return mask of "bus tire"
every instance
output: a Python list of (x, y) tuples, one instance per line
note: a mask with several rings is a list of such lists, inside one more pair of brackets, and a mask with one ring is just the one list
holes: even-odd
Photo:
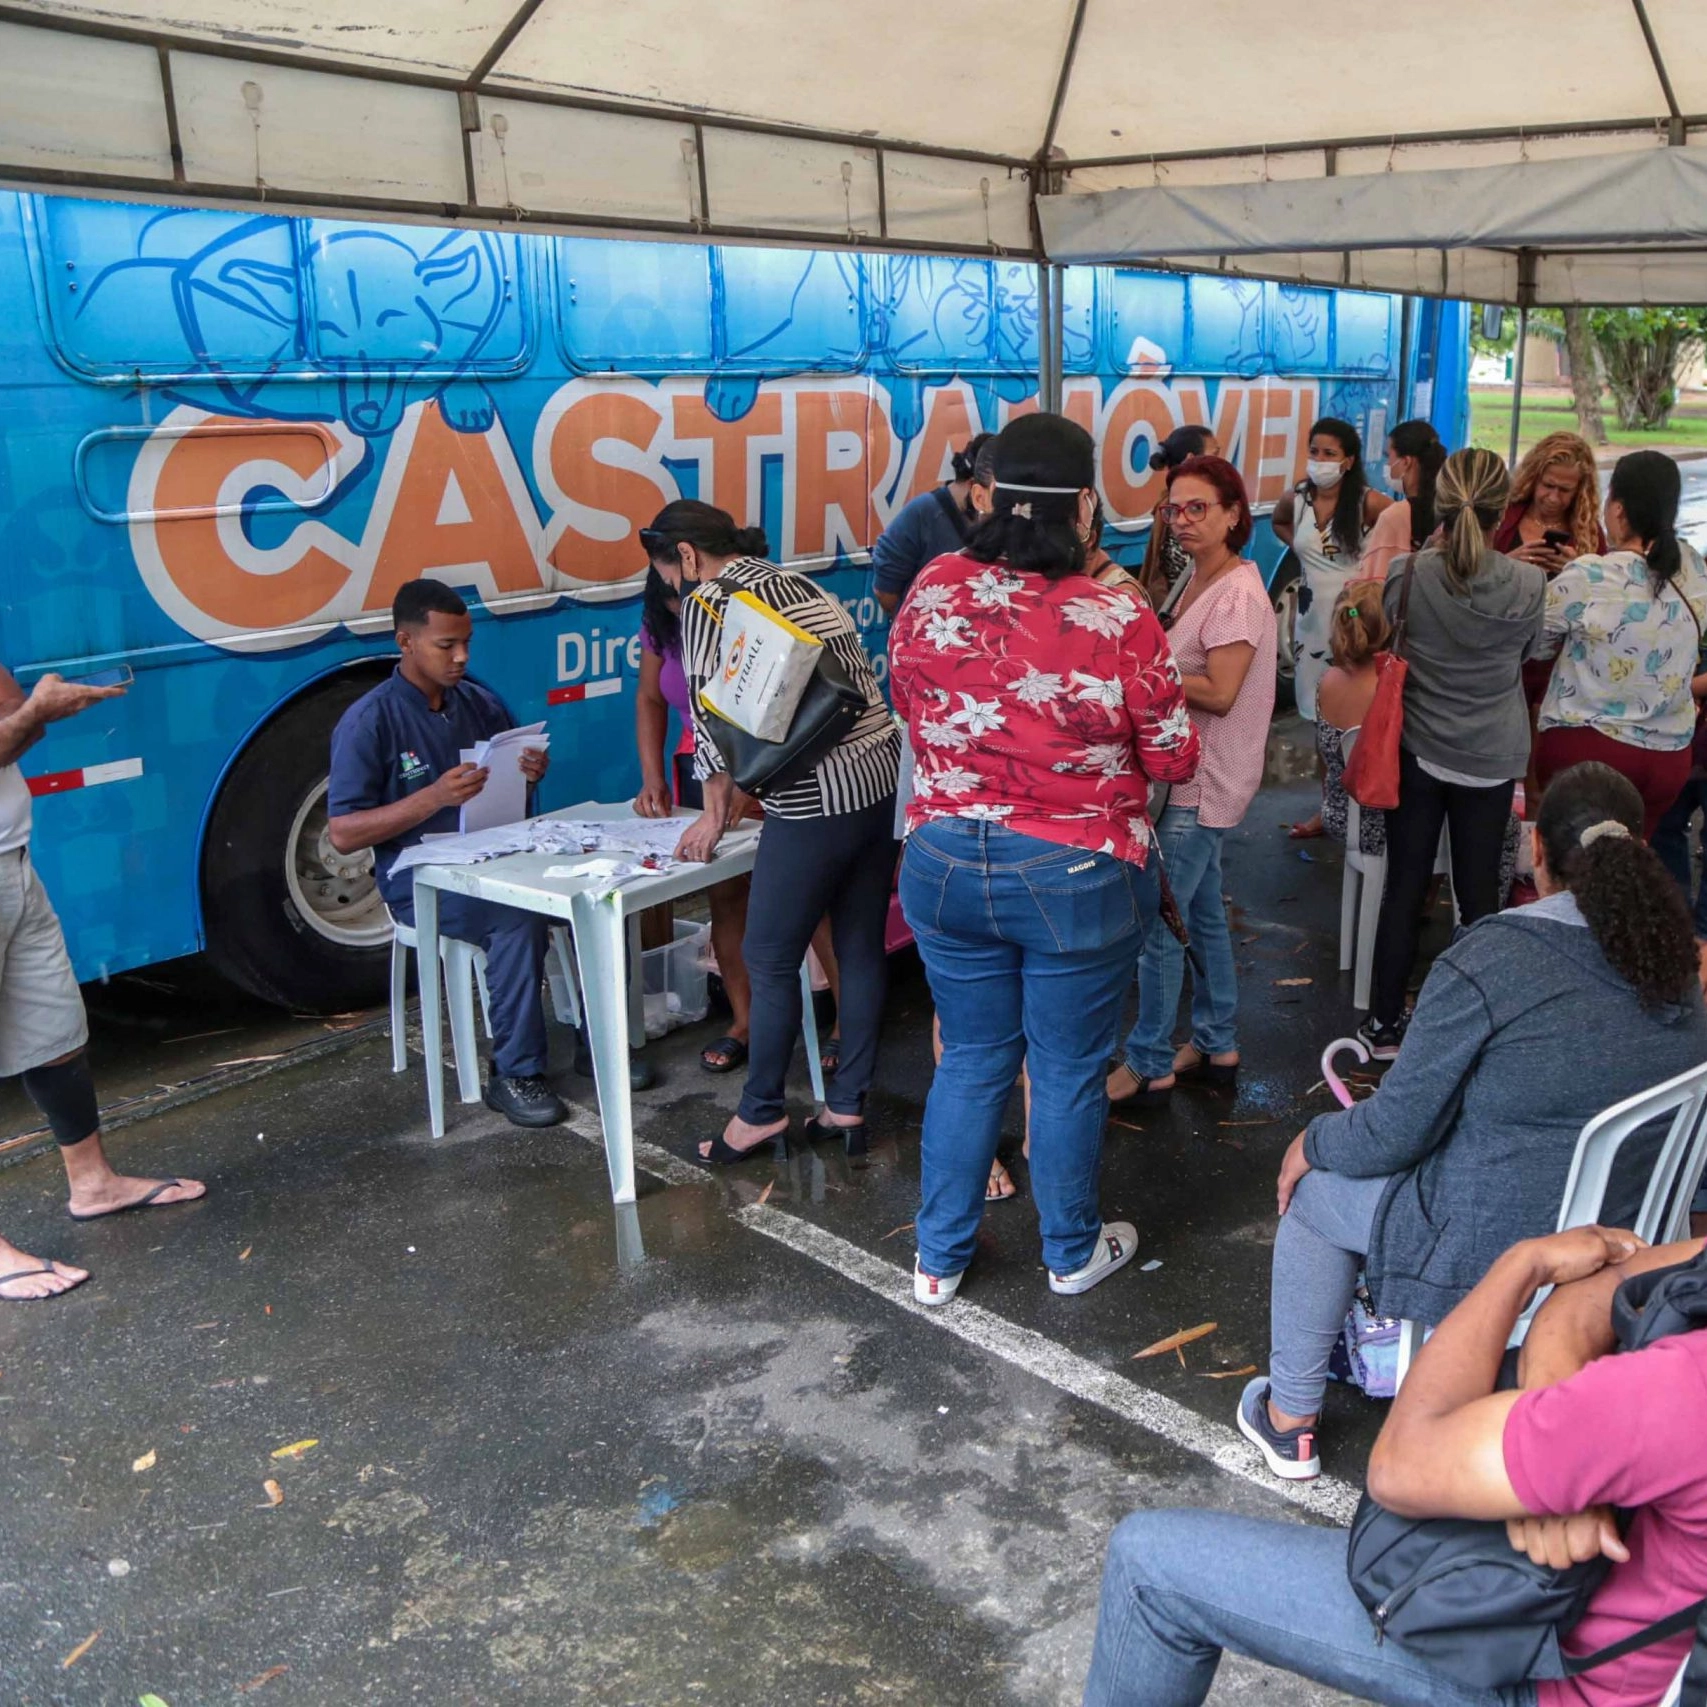
[(1269, 590), (1277, 621), (1276, 684), (1275, 713), (1294, 710), (1296, 704), (1295, 683), (1294, 638), (1297, 611), (1296, 602), (1301, 579), (1301, 564), (1294, 551), (1288, 548), (1277, 565), (1269, 585)]
[(390, 924), (372, 877), (372, 855), (338, 856), (325, 837), (325, 803), (332, 731), (345, 710), (382, 677), (376, 672), (361, 669), (338, 677), (289, 706), (260, 730), (236, 760), (216, 798), (203, 848), (201, 882), (206, 955), (219, 973), (258, 998), (298, 1011), (332, 1014), (379, 1003), (388, 991)]

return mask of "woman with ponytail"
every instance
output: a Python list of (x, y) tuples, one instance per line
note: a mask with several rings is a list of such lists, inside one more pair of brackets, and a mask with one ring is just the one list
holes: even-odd
[(1508, 507), (1509, 481), (1503, 461), (1492, 452), (1472, 448), (1447, 458), (1431, 498), (1439, 542), (1393, 562), (1383, 592), (1386, 615), (1403, 633), (1396, 642), (1407, 662), (1398, 803), (1387, 815), (1388, 871), (1375, 942), (1371, 1015), (1358, 1032), (1377, 1060), (1395, 1057), (1403, 1031), (1405, 996), (1443, 825), (1449, 826), (1454, 897), (1463, 923), (1469, 925), (1502, 906), (1501, 858), (1516, 780), (1527, 771), (1530, 733), (1520, 668), (1539, 644), (1545, 592), (1543, 571), (1498, 554), (1487, 541)]
[(1361, 573), (1374, 578), (1384, 577), (1396, 556), (1421, 549), (1431, 539), (1436, 527), (1436, 484), (1448, 454), (1430, 422), (1419, 419), (1402, 422), (1389, 433), (1386, 448), (1388, 482), (1402, 497), (1379, 515), (1365, 539)]
[[(1586, 763), (1561, 773), (1547, 790), (1531, 833), (1539, 902), (1482, 920), (1433, 962), (1399, 1057), (1372, 1098), (1314, 1119), (1288, 1149), (1277, 1184), (1281, 1218), (1272, 1261), (1270, 1372), (1247, 1387), (1237, 1421), (1278, 1476), (1303, 1480), (1319, 1470), (1316, 1442), (1327, 1367), (1363, 1263), (1377, 1312), (1437, 1324), (1479, 1281), (1508, 1245), (1552, 1231), (1582, 1127), (1600, 1110), (1698, 1065), (1707, 1054), (1707, 1032), (1689, 915), (1676, 884), (1642, 837), (1642, 802), (1631, 783), (1604, 764)], [(1641, 1202), (1654, 1146), (1633, 1143), (1611, 1181), (1603, 1221), (1626, 1226)]]
[(1682, 479), (1672, 457), (1645, 449), (1620, 458), (1612, 475), (1604, 514), (1611, 552), (1579, 558), (1561, 570), (1548, 587), (1542, 656), (1559, 655), (1539, 716), (1536, 766), (1541, 784), (1570, 765), (1594, 758), (1629, 777), (1644, 800), (1644, 835), (1649, 838), (1689, 780), (1697, 712), (1690, 684), (1697, 673), (1707, 609), (1707, 571), (1700, 557), (1675, 531)]
[[(761, 529), (737, 527), (729, 513), (698, 500), (676, 500), (639, 533), (652, 565), (680, 598), (681, 648), (692, 704), (719, 667), (721, 617), (734, 593), (746, 591), (819, 639), (864, 695), (865, 707), (839, 743), (799, 781), (768, 795), (742, 948), (751, 990), (748, 1076), (738, 1111), (720, 1134), (697, 1147), (701, 1161), (719, 1165), (788, 1146), (785, 1078), (803, 1016), (799, 971), (817, 925), (828, 915), (839, 970), (840, 1057), (821, 1110), (805, 1125), (808, 1138), (836, 1138), (854, 1155), (867, 1149), (863, 1102), (874, 1072), (887, 975), (885, 929), (897, 856), (894, 826), (900, 744), (895, 726), (851, 619), (842, 604), (805, 576), (765, 562), (767, 542)], [(741, 801), (703, 718), (695, 719), (695, 771), (703, 786), (704, 812), (683, 836), (676, 857), (705, 862), (741, 811)]]

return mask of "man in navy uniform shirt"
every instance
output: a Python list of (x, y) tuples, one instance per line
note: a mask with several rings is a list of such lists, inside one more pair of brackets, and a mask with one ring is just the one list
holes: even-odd
[[(392, 608), (401, 660), (391, 677), (348, 708), (333, 733), (328, 805), (330, 840), (341, 854), (373, 848), (377, 881), (394, 919), (413, 925), (413, 883), (408, 871), (392, 876), (394, 859), (426, 834), (457, 830), (460, 806), (480, 793), (489, 773), (460, 759), (461, 751), (513, 725), (497, 696), (467, 678), (472, 623), (462, 598), (441, 582), (420, 578), (400, 586)], [(541, 985), (550, 924), (542, 915), (445, 892), (439, 902), (441, 931), (484, 948), (495, 1052), (484, 1101), (517, 1125), (542, 1128), (561, 1121), (568, 1111), (545, 1079), (547, 1044)], [(548, 753), (527, 749), (518, 762), (531, 785), (545, 776)]]

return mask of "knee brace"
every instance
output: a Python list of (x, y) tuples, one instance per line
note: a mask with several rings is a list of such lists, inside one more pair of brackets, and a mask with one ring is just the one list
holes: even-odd
[(47, 1119), (58, 1143), (63, 1146), (76, 1144), (97, 1133), (100, 1123), (97, 1096), (85, 1054), (80, 1050), (72, 1059), (58, 1064), (35, 1067), (21, 1074), (25, 1090)]

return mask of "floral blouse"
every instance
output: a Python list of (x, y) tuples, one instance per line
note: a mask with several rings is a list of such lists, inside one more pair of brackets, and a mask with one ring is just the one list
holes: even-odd
[(995, 820), (1022, 834), (1146, 863), (1152, 836), (1146, 801), (1150, 781), (1185, 782), (1198, 766), (1199, 746), (1166, 637), (1143, 597), (1080, 575), (1057, 580), (948, 554), (922, 570), (894, 621), (890, 644), (892, 701), (908, 724), (914, 755), (914, 797), (908, 809), (909, 828), (947, 816)]
[(1538, 719), (1540, 730), (1589, 726), (1624, 744), (1655, 751), (1675, 751), (1692, 745), (1696, 716), (1690, 685), (1702, 650), (1702, 624), (1707, 623), (1707, 571), (1694, 548), (1682, 542), (1682, 567), (1672, 583), (1656, 596), (1645, 559), (1633, 550), (1577, 558), (1549, 582), (1540, 656), (1559, 655)]

